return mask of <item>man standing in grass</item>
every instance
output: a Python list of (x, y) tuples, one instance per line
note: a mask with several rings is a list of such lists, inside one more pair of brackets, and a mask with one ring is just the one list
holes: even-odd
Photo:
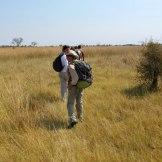
[(67, 85), (68, 75), (67, 77), (68, 62), (66, 56), (66, 55), (70, 50), (70, 46), (64, 45), (62, 49), (62, 53), (60, 54), (61, 56), (61, 61), (63, 68), (59, 73), (60, 82), (60, 86), (61, 96), (62, 101), (65, 101), (66, 100), (67, 90)]
[[(69, 117), (68, 122), (69, 125), (68, 128), (72, 128), (73, 126), (77, 124), (77, 118), (81, 121), (83, 116), (83, 106), (82, 102), (83, 90), (78, 88), (76, 86), (79, 79), (78, 75), (75, 69), (74, 62), (77, 58), (78, 60), (78, 56), (76, 52), (72, 50), (70, 50), (70, 52), (66, 54), (68, 62), (69, 62), (68, 71), (68, 99), (67, 103), (68, 117)], [(76, 115), (74, 109), (74, 105), (76, 101), (76, 105), (77, 117)]]
[(85, 60), (84, 56), (85, 58), (84, 53), (82, 49), (82, 47), (83, 46), (79, 45), (76, 47), (76, 51), (79, 56), (79, 60), (85, 61), (83, 60)]

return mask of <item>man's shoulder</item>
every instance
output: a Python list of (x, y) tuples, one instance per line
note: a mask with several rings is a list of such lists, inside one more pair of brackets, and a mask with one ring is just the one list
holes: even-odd
[(66, 59), (66, 57), (65, 53), (61, 52), (63, 53), (60, 53), (61, 59)]
[(58, 54), (61, 56), (64, 56), (65, 54), (66, 53), (62, 52)]
[(68, 66), (69, 69), (75, 69), (74, 63), (70, 63)]

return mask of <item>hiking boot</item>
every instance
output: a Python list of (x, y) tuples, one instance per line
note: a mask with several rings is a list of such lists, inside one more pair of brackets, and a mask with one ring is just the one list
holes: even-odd
[(83, 115), (79, 115), (81, 114), (77, 115), (78, 116), (78, 120), (79, 122), (83, 122)]
[(83, 118), (78, 118), (78, 121), (82, 123), (84, 120)]
[(69, 124), (68, 129), (69, 129), (73, 128), (77, 123), (77, 121), (73, 121)]

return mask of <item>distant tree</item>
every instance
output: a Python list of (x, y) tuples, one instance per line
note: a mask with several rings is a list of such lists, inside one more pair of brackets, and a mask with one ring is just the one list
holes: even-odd
[(19, 37), (20, 38), (13, 38), (12, 43), (13, 45), (17, 47), (21, 46), (22, 42), (23, 42), (23, 38)]
[(31, 42), (31, 46), (35, 47), (36, 45), (37, 47), (37, 42)]
[(160, 45), (159, 44), (152, 41), (149, 42), (144, 44), (143, 47), (142, 53), (142, 57), (140, 61), (138, 66), (137, 67), (138, 76), (140, 83), (146, 87), (149, 90), (153, 91), (157, 89), (158, 87), (158, 83), (159, 79), (162, 74), (162, 53), (160, 49)]

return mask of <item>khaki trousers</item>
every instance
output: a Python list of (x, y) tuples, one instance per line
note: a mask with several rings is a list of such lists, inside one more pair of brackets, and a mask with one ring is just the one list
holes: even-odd
[(68, 76), (66, 72), (61, 72), (59, 73), (60, 81), (60, 88), (61, 98), (64, 102), (65, 101), (67, 97), (67, 91), (68, 83), (67, 79), (68, 81)]
[[(67, 106), (69, 121), (69, 125), (72, 122), (77, 120), (77, 118), (80, 120), (82, 120), (83, 116), (83, 91), (82, 89), (78, 89), (77, 86), (69, 86), (68, 89), (68, 99)], [(74, 108), (75, 105), (76, 109), (77, 115), (76, 114)], [(75, 104), (76, 102), (76, 106)]]

